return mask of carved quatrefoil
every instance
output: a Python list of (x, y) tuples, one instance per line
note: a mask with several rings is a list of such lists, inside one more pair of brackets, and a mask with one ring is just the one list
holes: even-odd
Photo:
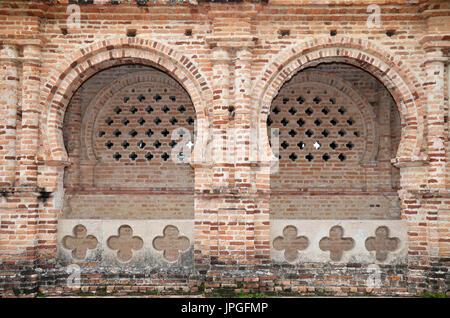
[(273, 244), (274, 249), (279, 250), (285, 250), (284, 254), (285, 258), (288, 262), (292, 262), (296, 260), (298, 255), (298, 250), (303, 250), (307, 248), (309, 243), (308, 238), (304, 236), (297, 236), (297, 227), (290, 225), (284, 228), (283, 232), (283, 236), (279, 236), (274, 239)]
[(85, 226), (78, 224), (73, 228), (73, 232), (74, 236), (66, 236), (62, 239), (62, 243), (63, 247), (67, 249), (72, 250), (72, 258), (79, 260), (83, 260), (86, 258), (87, 250), (90, 249), (95, 249), (98, 243), (98, 241), (96, 237), (92, 235), (87, 235), (87, 231)]
[(388, 253), (394, 251), (398, 248), (400, 240), (397, 238), (389, 238), (389, 228), (385, 226), (381, 226), (376, 229), (375, 233), (375, 237), (370, 237), (366, 239), (365, 244), (367, 251), (375, 251), (377, 261), (386, 261)]
[(324, 251), (330, 251), (330, 259), (334, 261), (340, 261), (344, 252), (352, 249), (355, 245), (354, 240), (350, 237), (343, 237), (344, 231), (341, 226), (336, 225), (331, 228), (329, 232), (329, 237), (325, 237), (320, 240), (319, 245), (320, 249)]
[(132, 236), (133, 232), (132, 228), (128, 225), (122, 225), (118, 230), (118, 235), (109, 237), (107, 241), (107, 245), (110, 249), (117, 250), (117, 256), (120, 261), (126, 262), (132, 259), (134, 249), (136, 251), (142, 249), (143, 245), (143, 241), (140, 237), (136, 236)]
[(172, 262), (177, 261), (180, 256), (180, 251), (186, 251), (190, 246), (190, 242), (188, 238), (184, 236), (179, 236), (179, 231), (177, 227), (172, 225), (167, 225), (163, 231), (163, 236), (157, 236), (153, 241), (153, 246), (156, 250), (160, 251), (164, 251), (163, 256), (167, 261)]

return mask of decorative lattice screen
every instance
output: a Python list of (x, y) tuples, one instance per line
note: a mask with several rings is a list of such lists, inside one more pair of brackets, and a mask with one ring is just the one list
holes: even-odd
[[(175, 87), (166, 86), (156, 83), (140, 83), (119, 91), (110, 102), (97, 121), (97, 127), (95, 135), (95, 151), (101, 161), (124, 163), (138, 163), (165, 162), (169, 160), (173, 154), (173, 148), (189, 136), (187, 147), (192, 149), (195, 117), (195, 111), (187, 94)], [(181, 159), (186, 154), (180, 151), (175, 154)], [(186, 131), (189, 132), (186, 137)]]
[[(312, 73), (311, 78), (306, 75), (297, 76), (290, 82), (284, 85), (272, 103), (270, 113), (267, 119), (267, 126), (273, 151), (279, 155), (279, 172), (271, 176), (272, 185), (277, 185), (282, 188), (289, 184), (294, 187), (313, 186), (353, 186), (364, 183), (365, 170), (361, 167), (361, 162), (367, 160), (368, 144), (373, 149), (375, 140), (373, 111), (359, 99), (353, 99), (354, 94), (335, 78), (331, 80), (319, 73)], [(274, 139), (278, 136), (278, 145), (274, 144)]]

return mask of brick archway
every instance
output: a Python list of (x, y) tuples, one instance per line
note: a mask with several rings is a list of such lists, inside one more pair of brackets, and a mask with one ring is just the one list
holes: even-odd
[[(206, 81), (194, 63), (188, 58), (169, 47), (156, 41), (131, 38), (116, 38), (109, 40), (102, 41), (80, 49), (70, 57), (61, 65), (57, 65), (54, 72), (49, 77), (49, 81), (43, 86), (41, 103), (47, 107), (46, 118), (42, 119), (44, 123), (42, 136), (46, 136), (45, 149), (45, 154), (40, 155), (48, 161), (56, 161), (63, 162), (67, 160), (67, 154), (63, 143), (62, 129), (65, 111), (72, 96), (81, 84), (90, 77), (100, 71), (110, 67), (127, 64), (141, 64), (155, 67), (164, 71), (177, 80), (180, 85), (188, 92), (196, 112), (199, 127), (207, 127), (208, 117), (207, 103), (212, 97), (212, 93)], [(198, 144), (194, 147), (193, 156), (194, 161), (202, 147)], [(203, 134), (207, 132), (199, 129), (200, 140), (205, 140)]]
[(356, 66), (370, 73), (383, 83), (392, 95), (399, 109), (402, 123), (402, 136), (397, 157), (397, 161), (415, 161), (420, 160), (420, 150), (423, 142), (424, 126), (422, 107), (424, 93), (415, 77), (403, 62), (395, 58), (387, 52), (368, 41), (361, 39), (342, 37), (329, 37), (306, 41), (286, 49), (273, 58), (273, 62), (265, 69), (255, 87), (254, 96), (257, 96), (257, 102), (259, 106), (258, 120), (260, 124), (258, 130), (263, 149), (262, 153), (265, 158), (272, 158), (273, 154), (268, 143), (266, 122), (270, 109), (271, 102), (285, 83), (302, 69), (326, 62), (340, 62)]

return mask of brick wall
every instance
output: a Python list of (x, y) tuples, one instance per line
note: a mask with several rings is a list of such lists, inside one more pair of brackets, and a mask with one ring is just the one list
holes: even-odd
[(135, 190), (129, 191), (120, 190), (112, 191), (105, 191), (92, 189), (91, 191), (74, 191), (70, 194), (66, 191), (66, 205), (64, 211), (64, 218), (77, 219), (192, 219), (194, 216), (194, 197), (192, 191), (188, 192), (169, 193), (162, 191), (159, 193), (155, 194), (150, 191)]
[[(58, 261), (58, 220), (153, 219), (192, 219), (193, 271), (162, 265), (161, 275), (156, 281), (145, 272), (138, 284), (144, 289), (177, 287), (195, 292), (204, 281), (207, 289), (241, 285), (259, 290), (309, 292), (323, 288), (328, 292), (364, 293), (371, 270), (367, 265), (329, 262), (278, 265), (271, 262), (271, 220), (376, 220), (395, 219), (407, 225), (408, 257), (403, 265), (379, 264), (383, 283), (374, 292), (382, 294), (416, 294), (426, 290), (448, 291), (448, 93), (448, 57), (449, 9), (447, 1), (353, 1), (334, 1), (329, 5), (310, 5), (308, 1), (274, 0), (266, 2), (212, 3), (138, 6), (134, 2), (82, 4), (79, 28), (68, 26), (67, 1), (24, 1), (8, 0), (0, 2), (0, 15), (4, 23), (0, 35), (0, 145), (0, 183), (3, 187), (0, 208), (1, 292), (11, 294), (23, 287), (33, 293), (39, 288), (57, 293), (74, 291), (64, 286), (67, 275), (63, 262)], [(172, 127), (172, 115), (181, 123), (191, 117), (196, 119), (196, 137), (189, 163), (175, 164), (160, 157), (171, 149), (169, 137), (160, 138), (161, 147), (150, 146), (159, 130)], [(282, 124), (283, 117), (273, 121), (281, 129), (279, 172), (270, 173), (277, 164), (269, 144), (267, 122), (277, 104), (290, 123)], [(111, 289), (131, 283), (95, 267), (82, 269), (88, 289), (106, 285)], [(309, 116), (295, 98), (282, 104), (291, 84), (295, 94), (309, 90), (319, 93), (325, 85), (330, 86), (318, 102), (304, 98), (314, 112)], [(368, 4), (378, 4), (382, 14), (379, 26), (369, 25)], [(145, 111), (149, 99), (162, 124), (143, 128), (154, 118)], [(309, 138), (296, 122), (301, 111), (314, 136)], [(321, 148), (299, 149), (300, 135), (314, 148), (312, 140), (321, 142)], [(341, 137), (338, 130), (359, 131), (361, 136)], [(153, 100), (153, 89), (163, 90), (160, 101)], [(134, 114), (129, 112), (125, 97), (139, 110)], [(164, 101), (171, 110), (166, 112), (154, 106)], [(156, 132), (138, 145), (148, 128)], [(136, 80), (140, 76), (164, 78), (157, 81)], [(332, 106), (340, 104), (349, 112), (341, 114)], [(305, 268), (308, 276), (289, 276), (291, 269), (300, 275)], [(287, 105), (297, 107), (297, 113), (292, 116)], [(331, 112), (324, 115), (322, 103), (326, 103)], [(139, 135), (124, 138), (133, 128)], [(325, 123), (331, 135), (321, 135)], [(120, 138), (110, 135), (120, 127)], [(328, 148), (334, 139), (340, 148)], [(187, 110), (177, 111), (181, 100)], [(154, 156), (149, 162), (145, 157), (149, 151)], [(253, 269), (267, 270), (258, 276)], [(348, 114), (355, 122), (347, 126)], [(297, 133), (293, 138), (288, 134), (292, 128)], [(318, 113), (322, 124), (314, 124)], [(193, 135), (194, 124), (186, 126)], [(285, 137), (290, 146), (281, 147)], [(304, 158), (311, 152), (313, 161)], [(131, 144), (124, 150), (125, 139)]]

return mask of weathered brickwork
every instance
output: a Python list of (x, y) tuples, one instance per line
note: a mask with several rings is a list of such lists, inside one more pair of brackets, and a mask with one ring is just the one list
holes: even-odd
[(410, 296), (426, 292), (449, 292), (450, 224), (449, 62), (450, 8), (448, 1), (309, 0), (283, 0), (227, 2), (194, 1), (179, 3), (126, 1), (8, 0), (0, 1), (0, 201), (0, 295), (31, 294), (72, 294), (80, 291), (118, 293), (249, 291), (284, 293), (348, 295), (367, 293)]

